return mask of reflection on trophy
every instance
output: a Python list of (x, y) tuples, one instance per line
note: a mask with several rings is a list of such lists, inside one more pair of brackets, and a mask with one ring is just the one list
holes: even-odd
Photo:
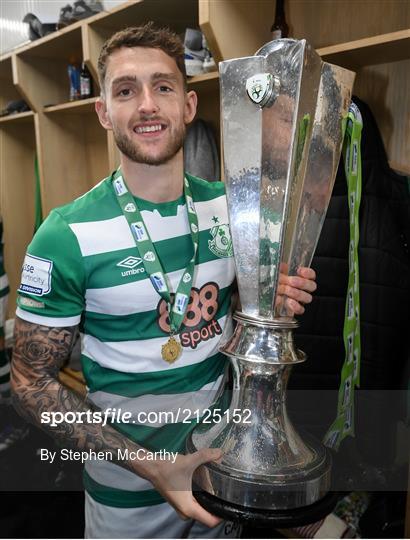
[(298, 266), (310, 266), (329, 202), (340, 156), (344, 131), (344, 120), (347, 115), (354, 78), (352, 72), (323, 62), (307, 42), (284, 39), (267, 43), (253, 56), (220, 63), (220, 75), (226, 188), (241, 308), (233, 316), (237, 323), (234, 333), (221, 349), (231, 360), (234, 378), (231, 403), (221, 423), (198, 425), (187, 442), (190, 453), (205, 447), (220, 447), (224, 453), (221, 462), (201, 466), (195, 473), (194, 482), (202, 491), (201, 505), (224, 517), (256, 516), (286, 516), (280, 523), (286, 527), (293, 522), (285, 519), (302, 507), (314, 508), (328, 497), (331, 479), (331, 460), (327, 449), (317, 441), (299, 435), (288, 418), (285, 397), (287, 383), (293, 364), (305, 361), (305, 354), (294, 347), (292, 331), (299, 323), (286, 313), (285, 305), (275, 301), (280, 271), (295, 275)]

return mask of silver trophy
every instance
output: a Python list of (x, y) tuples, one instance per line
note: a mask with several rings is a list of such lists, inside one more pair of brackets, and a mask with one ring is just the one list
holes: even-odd
[(270, 511), (294, 509), (312, 505), (329, 493), (331, 477), (331, 461), (327, 448), (311, 438), (302, 439), (289, 420), (286, 407), (286, 388), (292, 365), (306, 360), (305, 354), (295, 348), (292, 331), (299, 325), (286, 311), (284, 302), (275, 301), (280, 272), (295, 276), (298, 266), (310, 266), (327, 210), (341, 153), (345, 124), (355, 75), (348, 70), (323, 62), (305, 40), (280, 39), (266, 44), (254, 56), (225, 61), (220, 64), (221, 108), (223, 131), (225, 179), (241, 309), (235, 312), (236, 329), (220, 350), (231, 359), (234, 380), (230, 405), (219, 423), (198, 425), (187, 441), (188, 452), (210, 447), (219, 447), (224, 451), (222, 461), (201, 466), (195, 473), (194, 482), (202, 490), (229, 505), (243, 510)]

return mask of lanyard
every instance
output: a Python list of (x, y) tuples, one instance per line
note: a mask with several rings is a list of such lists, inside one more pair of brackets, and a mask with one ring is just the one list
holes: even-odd
[(343, 332), (345, 351), (345, 359), (341, 373), (341, 381), (338, 396), (338, 406), (336, 419), (331, 426), (325, 436), (325, 444), (332, 448), (338, 449), (341, 442), (348, 435), (354, 436), (354, 388), (360, 386), (360, 358), (361, 354), (360, 323), (359, 273), (358, 254), (359, 230), (359, 211), (361, 198), (362, 180), (361, 145), (362, 119), (359, 109), (355, 104), (351, 103), (348, 114), (343, 148), (344, 164), (348, 187), (349, 215), (350, 240), (349, 245), (349, 275), (346, 300), (344, 328)]
[(176, 360), (182, 349), (180, 344), (174, 337), (178, 332), (183, 322), (189, 301), (192, 286), (198, 243), (198, 220), (188, 179), (184, 177), (184, 192), (193, 247), (193, 254), (183, 274), (176, 290), (174, 298), (171, 296), (168, 278), (163, 268), (135, 200), (128, 188), (119, 168), (113, 175), (112, 184), (119, 204), (131, 230), (141, 260), (155, 290), (167, 302), (170, 325), (170, 337), (166, 345), (162, 347), (162, 358), (171, 364)]

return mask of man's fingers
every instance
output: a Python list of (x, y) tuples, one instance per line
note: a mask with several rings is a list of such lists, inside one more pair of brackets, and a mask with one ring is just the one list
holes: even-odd
[(192, 518), (199, 521), (205, 525), (210, 528), (217, 526), (222, 520), (222, 519), (208, 512), (193, 498), (193, 503), (191, 515)]
[(286, 308), (288, 316), (293, 316), (293, 314), (301, 315), (305, 312), (305, 308), (299, 303), (297, 301), (290, 298), (286, 298), (285, 303)]
[(308, 292), (313, 292), (317, 289), (317, 285), (315, 281), (297, 276), (289, 276), (286, 281), (286, 285), (293, 287), (297, 289), (304, 290)]
[(305, 304), (309, 304), (312, 300), (313, 297), (310, 293), (303, 290), (292, 287), (288, 285), (283, 287), (283, 292), (282, 294), (288, 298), (295, 300), (300, 303)]
[(221, 449), (215, 448), (205, 448), (196, 452), (190, 456), (190, 460), (194, 470), (201, 465), (208, 462), (213, 461), (217, 461), (222, 457), (223, 453)]
[(182, 519), (183, 521), (187, 521), (192, 518), (186, 515), (181, 511), (176, 508), (174, 508), (180, 519)]
[(311, 268), (305, 267), (301, 267), (297, 269), (297, 274), (302, 277), (311, 280), (316, 280), (316, 272)]

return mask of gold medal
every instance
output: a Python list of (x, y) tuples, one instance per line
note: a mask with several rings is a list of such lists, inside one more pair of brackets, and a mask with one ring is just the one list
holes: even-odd
[(180, 354), (181, 354), (182, 348), (181, 344), (171, 335), (167, 343), (162, 346), (161, 350), (162, 358), (171, 365), (175, 360), (176, 361)]

